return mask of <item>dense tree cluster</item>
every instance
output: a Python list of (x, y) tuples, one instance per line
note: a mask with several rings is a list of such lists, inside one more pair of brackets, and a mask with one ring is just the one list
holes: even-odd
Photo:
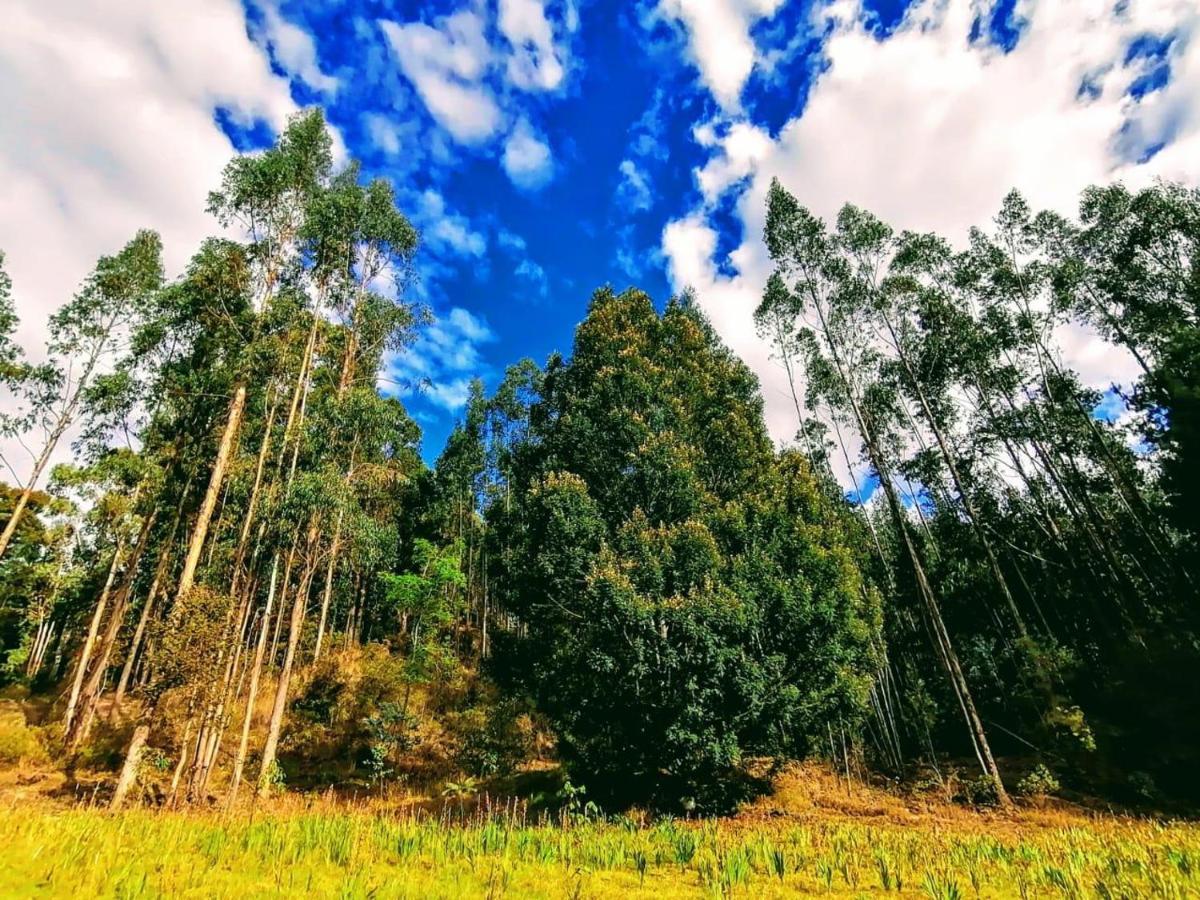
[[(1064, 782), (1129, 799), (1191, 795), (1200, 709), (1176, 675), (1196, 667), (1200, 523), (1200, 193), (1177, 186), (1090, 188), (1075, 221), (1031, 210), (1017, 194), (960, 249), (935, 235), (897, 233), (865, 211), (847, 206), (829, 227), (777, 184), (770, 190), (765, 241), (776, 268), (755, 317), (790, 381), (798, 429), (783, 449), (771, 444), (754, 375), (723, 346), (690, 294), (657, 306), (639, 290), (595, 292), (569, 357), (512, 365), (490, 396), (479, 382), (434, 467), (420, 461), (420, 430), (401, 404), (375, 389), (385, 353), (403, 350), (427, 319), (403, 292), (419, 238), (385, 180), (365, 181), (355, 163), (337, 171), (320, 114), (296, 117), (270, 150), (233, 159), (208, 204), (226, 236), (205, 241), (180, 278), (165, 277), (158, 236), (146, 230), (98, 266), (51, 320), (44, 361), (33, 363), (12, 339), (17, 319), (0, 256), (0, 381), (9, 395), (0, 429), (31, 452), (30, 476), (0, 492), (0, 637), (5, 677), (50, 697), (63, 753), (76, 758), (104, 739), (121, 748), (114, 803), (122, 803), (151, 758), (168, 762), (170, 799), (236, 798), (244, 780), (266, 793), (283, 779), (399, 778), (414, 757), (453, 744), (455, 765), (475, 776), (501, 773), (529, 754), (539, 727), (553, 734), (559, 759), (602, 800), (706, 807), (727, 801), (748, 758), (823, 755), (903, 774), (915, 765), (973, 758), (997, 801), (1032, 762), (1055, 768)], [(1139, 367), (1137, 382), (1098, 392), (1067, 364), (1065, 342), (1096, 331)], [(46, 470), (71, 436), (74, 462)]]

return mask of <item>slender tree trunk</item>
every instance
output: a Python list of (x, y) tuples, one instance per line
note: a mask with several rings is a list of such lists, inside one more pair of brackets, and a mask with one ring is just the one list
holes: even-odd
[[(305, 567), (292, 607), (288, 639), (263, 752), (258, 788), (258, 796), (265, 796), (270, 788), (270, 775), (276, 759), (277, 749), (290, 686), (290, 677), (302, 628), (308, 593), (315, 568), (311, 559)], [(311, 527), (307, 543), (307, 553), (311, 554), (317, 534), (315, 522)]]
[(46, 652), (53, 637), (55, 621), (45, 616), (39, 626), (37, 638), (31, 651), (26, 668), (26, 678), (33, 679), (40, 672)]
[(109, 722), (116, 722), (130, 679), (135, 661), (172, 555), (175, 536), (182, 512), (181, 506), (176, 512), (176, 516), (169, 534), (163, 545), (151, 584), (134, 632), (117, 685), (109, 715)]
[(168, 797), (168, 806), (173, 808), (176, 804), (180, 782), (189, 756), (188, 749), (190, 745), (193, 724), (189, 717), (180, 745), (180, 757), (174, 770)]
[(123, 623), (128, 602), (141, 558), (144, 554), (157, 513), (157, 507), (145, 519), (136, 545), (127, 563), (121, 586), (116, 592), (106, 629), (95, 655), (95, 662), (81, 692), (79, 703), (79, 713), (68, 737), (68, 751), (73, 751), (87, 738), (93, 723), (99, 701), (102, 681), (108, 670), (111, 654), (120, 628)]
[[(345, 511), (344, 506), (340, 506), (331, 543), (324, 588), (318, 628), (314, 652), (314, 663), (319, 660), (322, 648), (331, 598), (335, 569), (339, 558), (340, 544)], [(353, 478), (354, 468), (354, 459), (357, 443), (357, 438), (355, 444), (343, 483), (348, 489)]]
[(177, 599), (184, 597), (192, 588), (197, 567), (214, 509), (223, 483), (226, 470), (240, 426), (246, 400), (246, 385), (238, 385), (232, 401), (207, 490), (198, 515), (190, 541), (188, 551), (180, 577), (176, 595)]
[(868, 426), (819, 300), (813, 291), (812, 299), (814, 307), (818, 314), (825, 340), (840, 378), (845, 386), (855, 420), (877, 472), (896, 527), (905, 545), (922, 598), (939, 643), (942, 657), (963, 711), (984, 772), (994, 780), (1001, 803), (1006, 806), (1010, 803), (989, 745), (986, 734), (942, 617), (940, 609), (911, 536), (887, 466), (875, 442), (872, 430)]
[(4, 556), (14, 536), (38, 482), (59, 442), (74, 419), (84, 392), (88, 385), (110, 336), (117, 323), (117, 316), (112, 316), (105, 325), (101, 336), (97, 338), (84, 364), (81, 374), (69, 399), (59, 414), (52, 430), (36, 459), (31, 473), (0, 536), (0, 560)]
[(319, 661), (323, 643), (331, 597), (335, 570), (338, 558), (344, 510), (339, 509), (330, 549), (330, 557), (327, 567), (319, 621), (314, 651), (314, 663)]
[(933, 413), (915, 372), (888, 315), (883, 312), (882, 317), (896, 352), (918, 402), (924, 418), (931, 430), (976, 537), (983, 549), (993, 578), (1009, 610), (1019, 634), (1024, 640), (1029, 637), (1028, 630), (1005, 577), (994, 549), (982, 526), (981, 521), (968, 489), (961, 476), (946, 439)]
[(242, 569), (250, 531), (256, 515), (265, 464), (269, 450), (271, 434), (278, 398), (278, 391), (271, 404), (266, 422), (257, 460), (254, 480), (234, 557), (231, 587), (231, 594), (237, 596), (243, 575)]
[(261, 621), (249, 683), (239, 745), (235, 757), (231, 777), (228, 798), (229, 805), (235, 802), (238, 790), (242, 779), (249, 741), (249, 737), (263, 666), (266, 647), (266, 641), (276, 590), (279, 558), (277, 553), (273, 561), (269, 587)]
[(121, 558), (123, 549), (123, 542), (118, 540), (104, 585), (94, 611), (81, 651), (64, 717), (64, 744), (70, 748), (69, 738), (72, 732), (83, 684), (99, 629), (108, 601), (110, 593)]
[(110, 809), (116, 810), (122, 807), (130, 790), (136, 782), (142, 754), (150, 732), (150, 727), (144, 723), (135, 727), (125, 759), (110, 805)]

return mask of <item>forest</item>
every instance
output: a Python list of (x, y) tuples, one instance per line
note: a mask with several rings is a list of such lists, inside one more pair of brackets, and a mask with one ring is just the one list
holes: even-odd
[[(365, 180), (356, 162), (338, 167), (321, 113), (296, 115), (271, 149), (234, 156), (207, 199), (213, 232), (179, 277), (167, 277), (159, 235), (139, 230), (49, 316), (46, 347), (19, 347), (14, 299), (22, 287), (0, 274), (0, 433), (28, 457), (6, 459), (0, 505), (0, 756), (22, 785), (53, 769), (60, 795), (108, 809), (234, 810), (304, 797), (426, 797), (475, 816), (486, 853), (485, 804), (602, 823), (635, 808), (659, 822), (644, 846), (679, 848), (675, 820), (721, 816), (772, 794), (781, 774), (812, 766), (840, 789), (935, 795), (973, 815), (1006, 816), (1049, 803), (1185, 818), (1200, 807), (1200, 698), (1193, 686), (1200, 645), (1200, 191), (1173, 183), (1087, 188), (1073, 217), (1033, 209), (1015, 192), (960, 245), (935, 234), (901, 232), (851, 204), (827, 223), (777, 181), (770, 187), (763, 238), (775, 268), (753, 316), (791, 388), (795, 434), (780, 446), (767, 433), (758, 378), (720, 340), (692, 292), (668, 299), (597, 286), (567, 354), (513, 362), (491, 392), (479, 380), (435, 465), (422, 461), (420, 425), (378, 379), (385, 360), (408, 349), (433, 319), (410, 289), (422, 241), (387, 180)], [(1096, 390), (1066, 360), (1079, 333), (1103, 336), (1110, 359), (1132, 359), (1137, 380)], [(747, 882), (721, 843), (709, 880), (720, 888)], [(658, 863), (641, 848), (621, 857), (638, 885)], [(1200, 867), (1200, 838), (1176, 871), (1184, 897)], [(956, 897), (941, 874), (925, 876), (928, 896)], [(33, 838), (6, 819), (7, 842)], [(850, 873), (830, 862), (827, 886)]]

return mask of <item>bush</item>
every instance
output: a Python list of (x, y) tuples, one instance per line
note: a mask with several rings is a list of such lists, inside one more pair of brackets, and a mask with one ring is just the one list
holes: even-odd
[(996, 780), (989, 775), (981, 775), (975, 778), (963, 781), (960, 785), (955, 799), (959, 802), (975, 806), (986, 807), (999, 805), (999, 792)]
[(1041, 798), (1053, 795), (1059, 792), (1061, 788), (1059, 781), (1045, 765), (1039, 763), (1017, 783), (1017, 793), (1022, 796), (1032, 798)]
[(28, 726), (23, 715), (19, 712), (0, 713), (0, 764), (15, 765), (46, 764), (50, 758), (45, 746), (42, 741), (39, 730)]
[(454, 717), (451, 727), (459, 742), (456, 760), (463, 771), (478, 778), (511, 773), (533, 756), (534, 746), (534, 726), (529, 716), (523, 712), (516, 702), (510, 700), (492, 704), (483, 704), (472, 707)]

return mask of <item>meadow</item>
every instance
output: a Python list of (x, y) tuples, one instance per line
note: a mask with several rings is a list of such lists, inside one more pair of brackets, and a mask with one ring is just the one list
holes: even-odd
[(539, 898), (865, 896), (923, 897), (938, 900), (981, 897), (1182, 898), (1200, 895), (1200, 826), (1116, 818), (1083, 818), (1050, 824), (976, 815), (904, 825), (849, 819), (803, 820), (784, 815), (700, 821), (591, 820), (577, 816), (532, 822), (519, 807), (468, 812), (447, 805), (439, 815), (315, 805), (310, 810), (213, 812), (135, 809), (115, 814), (84, 806), (8, 805), (0, 810), (0, 892), (6, 897), (267, 897), (320, 896), (389, 898), (520, 897)]

